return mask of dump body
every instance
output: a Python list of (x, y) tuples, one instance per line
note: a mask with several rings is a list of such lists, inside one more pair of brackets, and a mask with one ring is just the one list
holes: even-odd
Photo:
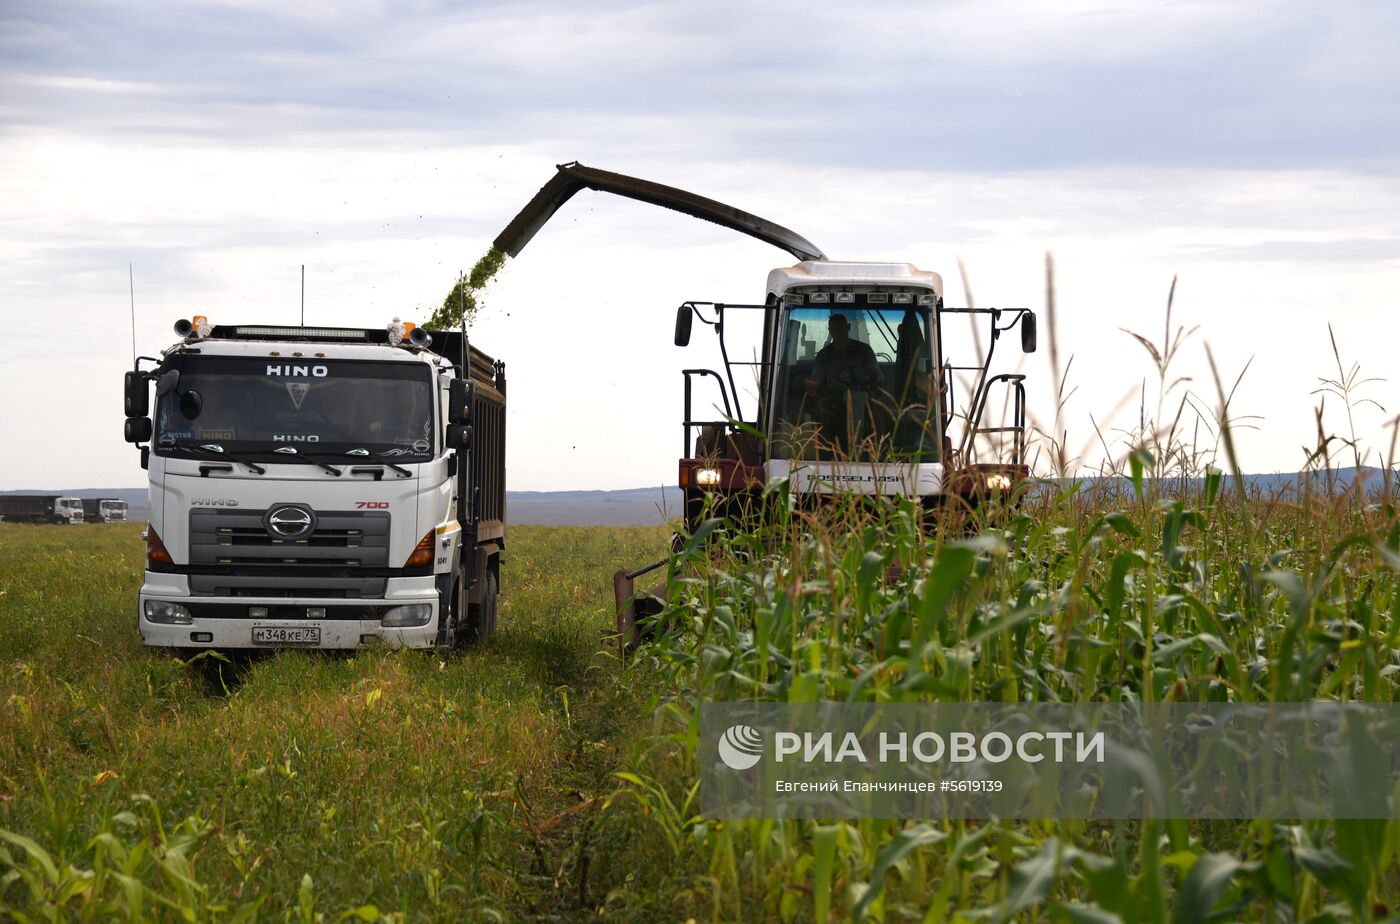
[(0, 516), (7, 522), (51, 523), (61, 525), (71, 525), (84, 522), (84, 509), (80, 498), (55, 494), (43, 495), (0, 494)]
[(292, 646), (346, 649), (377, 642), (420, 649), (491, 631), (505, 534), (504, 503), (505, 376), (503, 364), (470, 347), (458, 332), (432, 332), (432, 348), (390, 343), (383, 330), (217, 327), (206, 338), (189, 338), (171, 348), (147, 378), (161, 383), (154, 404), (148, 458), (150, 504), (146, 571), (138, 602), (138, 627), (144, 643), (151, 646), (245, 648)]

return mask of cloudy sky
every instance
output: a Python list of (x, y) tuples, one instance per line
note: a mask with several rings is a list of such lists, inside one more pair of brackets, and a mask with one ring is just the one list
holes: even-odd
[[(1168, 286), (1179, 277), (1172, 325), (1191, 329), (1168, 375), (1207, 412), (1218, 402), (1204, 355), (1207, 343), (1229, 381), (1251, 362), (1233, 401), (1247, 470), (1295, 470), (1315, 440), (1318, 379), (1338, 377), (1327, 328), (1335, 331), (1345, 370), (1383, 379), (1360, 386), (1353, 419), (1330, 397), (1323, 416), (1328, 432), (1358, 435), (1374, 461), (1388, 453), (1400, 387), (1391, 359), (1400, 330), (1400, 7), (1388, 2), (1133, 2), (721, 3), (145, 2), (101, 4), (14, 0), (0, 4), (0, 313), (7, 350), (0, 364), (0, 426), (13, 447), (0, 458), (0, 489), (140, 486), (136, 453), (121, 442), (120, 375), (131, 359), (127, 264), (134, 266), (137, 349), (146, 355), (170, 344), (173, 319), (203, 312), (217, 322), (295, 322), (301, 264), (307, 267), (307, 322), (381, 326), (394, 316), (422, 320), (559, 163), (574, 160), (687, 188), (787, 224), (837, 258), (908, 261), (944, 274), (950, 302), (966, 302), (959, 259), (978, 305), (1045, 309), (1045, 254), (1055, 254), (1058, 346), (1071, 394), (1057, 414), (1049, 352), (1004, 358), (1030, 376), (1033, 416), (1088, 464), (1122, 450), (1121, 435), (1157, 407), (1155, 366), (1123, 327), (1161, 340)], [(761, 300), (766, 272), (788, 255), (706, 224), (625, 200), (581, 193), (488, 290), (474, 342), (507, 361), (511, 392), (509, 480), (513, 489), (612, 488), (673, 483), (680, 444), (681, 368), (718, 361), (707, 335), (686, 351), (669, 343), (675, 307), (683, 300)]]

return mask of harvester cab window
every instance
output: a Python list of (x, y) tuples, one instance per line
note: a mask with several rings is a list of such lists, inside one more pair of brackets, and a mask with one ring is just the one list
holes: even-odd
[(939, 455), (933, 397), (932, 354), (927, 310), (910, 307), (874, 307), (859, 302), (852, 304), (794, 307), (788, 311), (778, 358), (773, 457), (777, 458), (936, 461)]

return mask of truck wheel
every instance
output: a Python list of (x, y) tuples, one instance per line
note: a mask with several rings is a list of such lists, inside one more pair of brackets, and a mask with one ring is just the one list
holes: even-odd
[(468, 609), (467, 629), (466, 634), (468, 641), (475, 642), (481, 641), (494, 634), (496, 628), (498, 580), (494, 569), (488, 568), (482, 579), (483, 583), (481, 603), (471, 605)]
[(445, 654), (459, 648), (463, 641), (462, 615), (465, 611), (466, 603), (464, 584), (459, 573), (439, 578), (439, 617), (442, 621), (437, 644), (440, 653)]

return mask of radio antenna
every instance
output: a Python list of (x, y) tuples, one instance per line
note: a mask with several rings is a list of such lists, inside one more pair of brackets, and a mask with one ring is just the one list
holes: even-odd
[(132, 265), (129, 261), (128, 267), (129, 273), (129, 287), (131, 322), (131, 327), (132, 349), (133, 365), (135, 365), (137, 357), (136, 344), (136, 327), (134, 305), (134, 274)]
[(305, 327), (305, 265), (301, 264), (301, 326)]

